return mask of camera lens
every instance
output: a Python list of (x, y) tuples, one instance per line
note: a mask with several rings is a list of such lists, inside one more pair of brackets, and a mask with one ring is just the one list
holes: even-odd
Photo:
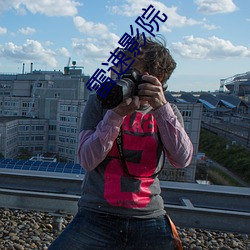
[[(119, 105), (122, 101), (134, 95), (135, 84), (131, 79), (125, 78), (120, 80), (116, 80), (116, 81), (117, 84), (112, 87), (112, 88), (107, 94), (105, 98), (100, 97), (102, 96), (97, 95), (98, 99), (101, 101), (103, 109), (110, 109), (114, 108)], [(100, 88), (105, 88), (110, 82), (108, 81), (104, 83), (103, 83)]]

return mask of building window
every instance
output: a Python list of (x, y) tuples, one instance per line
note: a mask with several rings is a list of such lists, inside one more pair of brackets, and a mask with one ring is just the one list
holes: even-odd
[(36, 130), (44, 130), (44, 126), (39, 126), (41, 125), (37, 126), (36, 125)]
[(183, 110), (181, 111), (183, 118), (187, 117), (191, 117), (192, 115), (192, 111), (190, 110)]
[(44, 137), (42, 136), (35, 136), (35, 140), (37, 141), (41, 141), (44, 140)]
[(51, 131), (55, 131), (56, 129), (56, 125), (49, 125), (49, 130)]
[(39, 146), (41, 147), (37, 146), (39, 147), (35, 147), (35, 151), (43, 151), (43, 147)]
[(66, 122), (77, 123), (77, 117), (71, 116), (60, 116), (59, 120), (60, 118), (60, 121)]
[(55, 141), (56, 140), (56, 136), (54, 135), (48, 135), (48, 140)]

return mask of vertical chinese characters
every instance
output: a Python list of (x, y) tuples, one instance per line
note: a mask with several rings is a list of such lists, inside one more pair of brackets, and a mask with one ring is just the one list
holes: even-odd
[[(143, 45), (138, 43), (137, 39), (139, 39), (140, 33), (139, 29), (136, 27), (136, 35), (132, 25), (130, 25), (130, 35), (126, 31), (117, 43), (121, 46), (118, 46), (115, 50), (110, 52), (111, 55), (108, 59), (106, 63), (101, 64), (109, 68), (106, 70), (98, 68), (86, 84), (87, 87), (90, 91), (95, 90), (100, 97), (105, 98), (110, 90), (111, 90), (116, 83), (114, 79), (105, 75), (109, 72), (113, 75), (116, 75), (115, 79), (120, 79), (121, 76), (127, 72), (127, 71), (135, 61), (135, 57), (140, 54), (140, 48), (145, 45), (146, 40), (144, 31), (146, 31), (150, 36), (155, 36), (153, 33), (154, 30), (159, 31), (159, 26), (158, 21), (164, 23), (168, 18), (166, 14), (162, 13), (162, 17), (160, 17), (160, 11), (156, 11), (153, 5), (149, 5), (147, 9), (143, 8), (143, 14), (136, 19), (135, 22), (138, 26), (144, 30), (141, 33), (144, 39)], [(133, 57), (130, 56), (126, 57), (125, 50), (130, 51)], [(110, 62), (113, 66), (108, 66)]]

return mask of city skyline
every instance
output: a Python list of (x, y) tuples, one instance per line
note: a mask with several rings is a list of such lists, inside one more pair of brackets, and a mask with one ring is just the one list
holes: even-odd
[(118, 41), (125, 32), (130, 33), (130, 25), (136, 26), (135, 19), (143, 14), (142, 8), (147, 8), (150, 4), (161, 13), (165, 13), (168, 17), (165, 23), (159, 23), (159, 31), (153, 34), (162, 34), (165, 38), (169, 49), (177, 63), (177, 67), (169, 81), (169, 91), (213, 91), (219, 89), (220, 79), (229, 77), (236, 74), (249, 71), (250, 45), (247, 35), (250, 25), (249, 2), (241, 0), (236, 1), (230, 0), (220, 0), (169, 1), (129, 0), (112, 0), (96, 1), (95, 5), (93, 1), (53, 0), (42, 0), (38, 2), (27, 0), (11, 0), (7, 2), (0, 0), (0, 73), (21, 73), (25, 63), (25, 72), (29, 72), (31, 63), (33, 63), (33, 68), (39, 70), (63, 70), (70, 58), (76, 61), (78, 66), (84, 67), (84, 73), (91, 76), (97, 68), (103, 68), (102, 63), (106, 63), (111, 51), (118, 47)]

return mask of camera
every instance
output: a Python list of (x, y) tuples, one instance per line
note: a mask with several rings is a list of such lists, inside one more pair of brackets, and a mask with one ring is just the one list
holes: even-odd
[[(146, 82), (142, 80), (142, 76), (137, 70), (133, 69), (129, 69), (126, 73), (121, 76), (120, 80), (114, 80), (117, 84), (113, 86), (113, 87), (107, 94), (105, 98), (100, 97), (102, 96), (97, 95), (97, 97), (101, 102), (102, 108), (107, 109), (113, 109), (126, 99), (133, 96), (137, 96), (138, 94), (138, 85), (144, 82)], [(110, 84), (112, 82), (108, 81), (102, 84), (100, 88), (104, 88)]]

